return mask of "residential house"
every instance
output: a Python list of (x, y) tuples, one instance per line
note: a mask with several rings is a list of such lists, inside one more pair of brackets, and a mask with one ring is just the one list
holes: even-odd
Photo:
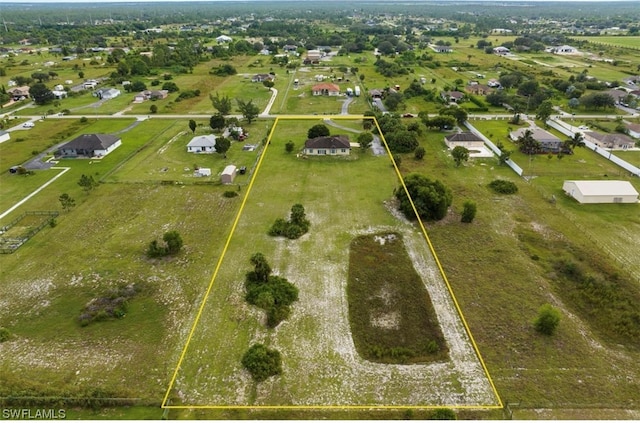
[(444, 137), (445, 143), (449, 149), (453, 150), (454, 147), (461, 146), (466, 148), (469, 150), (476, 150), (484, 148), (484, 142), (481, 138), (474, 134), (470, 132), (458, 132), (460, 133), (451, 134)]
[(635, 141), (630, 137), (624, 134), (618, 133), (611, 133), (605, 134), (592, 131), (584, 132), (584, 137), (586, 141), (590, 141), (598, 147), (607, 149), (618, 150), (625, 150), (635, 147)]
[(540, 149), (539, 153), (558, 153), (562, 151), (563, 145), (563, 141), (547, 131), (536, 127), (530, 127), (526, 128), (520, 128), (514, 131), (509, 134), (510, 139), (516, 142), (526, 131), (530, 131), (533, 138), (540, 143)]
[(202, 135), (193, 137), (187, 145), (187, 152), (194, 153), (216, 153), (215, 144), (216, 136), (212, 134), (208, 135)]
[(494, 47), (492, 51), (493, 51), (494, 54), (501, 55), (505, 55), (509, 53), (510, 53), (510, 49), (507, 48), (502, 46), (497, 46), (499, 47)]
[(575, 181), (568, 180), (563, 182), (563, 191), (568, 195), (583, 204), (606, 203), (637, 203), (639, 194), (630, 182), (626, 181), (608, 180), (591, 180)]
[(496, 79), (491, 79), (487, 82), (487, 86), (491, 88), (500, 88), (501, 86), (500, 82)]
[(114, 88), (102, 88), (97, 90), (92, 94), (102, 100), (106, 100), (111, 99), (118, 97), (121, 93), (122, 92), (118, 89)]
[(257, 74), (253, 76), (251, 80), (253, 82), (257, 82), (272, 81), (275, 79), (275, 75), (267, 74)]
[(18, 101), (26, 99), (28, 99), (30, 94), (29, 93), (29, 86), (22, 86), (20, 87), (15, 87), (8, 90), (7, 89), (7, 93), (11, 96), (14, 101)]
[(303, 61), (304, 64), (317, 64), (319, 63), (322, 56), (322, 53), (318, 50), (308, 50), (305, 58)]
[(383, 93), (382, 90), (376, 89), (372, 89), (369, 92), (369, 96), (370, 94), (371, 98), (378, 99), (382, 98)]
[(350, 155), (350, 142), (348, 137), (343, 135), (338, 135), (336, 136), (324, 136), (308, 139), (305, 143), (303, 153), (307, 155)]
[(134, 98), (134, 102), (140, 103), (146, 100), (160, 100), (164, 99), (168, 97), (169, 91), (167, 90), (145, 90), (137, 94), (136, 94)]
[(99, 158), (105, 156), (121, 145), (121, 139), (116, 136), (108, 134), (84, 134), (63, 145), (57, 150), (56, 156), (67, 157), (74, 157)]
[(623, 100), (630, 94), (626, 91), (621, 89), (612, 89), (606, 92), (612, 96), (615, 101), (616, 104), (619, 104), (625, 101)]
[(454, 51), (453, 50), (450, 46), (438, 45), (433, 45), (431, 46), (432, 50), (433, 50), (438, 53), (451, 53)]
[(55, 99), (59, 99), (66, 98), (68, 93), (64, 90), (63, 89), (61, 90), (52, 90), (52, 93)]
[(631, 123), (627, 123), (625, 126), (628, 131), (628, 134), (632, 137), (640, 139), (640, 124)]
[(295, 45), (286, 45), (283, 47), (283, 51), (286, 53), (293, 53), (297, 52), (297, 48), (299, 48)]
[(313, 86), (312, 88), (312, 92), (314, 96), (322, 95), (333, 96), (338, 96), (340, 93), (340, 89), (338, 85), (331, 83), (321, 83)]
[(465, 89), (468, 92), (475, 95), (486, 95), (492, 92), (494, 90), (486, 85), (475, 83), (477, 84), (472, 84), (467, 86)]
[(579, 51), (574, 47), (567, 45), (561, 45), (563, 46), (559, 46), (551, 48), (550, 51), (551, 53), (558, 54), (572, 55), (579, 54)]
[(447, 102), (458, 103), (462, 101), (464, 97), (464, 93), (457, 91), (449, 91), (445, 92), (441, 92), (441, 98)]
[(225, 44), (231, 42), (233, 39), (230, 37), (226, 35), (222, 35), (215, 38), (218, 44)]

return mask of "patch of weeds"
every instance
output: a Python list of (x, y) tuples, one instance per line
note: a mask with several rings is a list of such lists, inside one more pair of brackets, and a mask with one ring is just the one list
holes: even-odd
[(237, 191), (233, 191), (229, 190), (223, 193), (223, 196), (226, 198), (231, 198), (239, 196)]
[(505, 194), (513, 194), (518, 192), (518, 188), (516, 184), (510, 181), (498, 179), (491, 181), (488, 186), (494, 191), (498, 193)]
[(2, 343), (8, 341), (11, 337), (11, 333), (7, 328), (1, 327), (0, 328), (0, 343)]
[(92, 323), (107, 320), (120, 319), (124, 317), (128, 310), (128, 301), (132, 298), (139, 292), (139, 288), (134, 284), (109, 290), (106, 294), (100, 297), (94, 298), (86, 304), (78, 319), (81, 326), (87, 326)]

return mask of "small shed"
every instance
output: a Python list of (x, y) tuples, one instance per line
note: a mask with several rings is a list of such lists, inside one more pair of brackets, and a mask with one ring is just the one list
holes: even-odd
[(609, 180), (599, 180), (573, 181), (569, 180), (563, 182), (563, 191), (568, 195), (583, 204), (610, 203), (637, 203), (639, 195), (631, 183), (627, 181)]
[(237, 169), (235, 165), (227, 165), (221, 174), (221, 182), (224, 184), (228, 184), (232, 183), (236, 175)]

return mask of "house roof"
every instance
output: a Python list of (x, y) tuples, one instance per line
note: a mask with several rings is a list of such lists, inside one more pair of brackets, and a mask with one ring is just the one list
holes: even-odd
[(120, 140), (120, 138), (109, 134), (83, 134), (60, 147), (62, 149), (88, 150), (89, 151), (106, 149)]
[(335, 84), (329, 83), (319, 83), (321, 84), (317, 84), (312, 87), (312, 91), (316, 92), (317, 91), (322, 91), (326, 90), (330, 92), (339, 92), (340, 90), (339, 86)]
[(187, 145), (189, 147), (214, 147), (215, 145), (216, 136), (212, 134), (208, 135), (202, 135), (194, 137)]
[(589, 180), (583, 181), (569, 180), (564, 183), (573, 183), (583, 195), (596, 196), (627, 195), (633, 195), (637, 196), (639, 195), (631, 183), (627, 181), (609, 180)]
[(314, 149), (321, 148), (333, 149), (340, 148), (350, 148), (350, 143), (348, 137), (344, 135), (339, 135), (335, 136), (325, 136), (308, 139), (305, 143), (305, 148), (310, 148)]
[(451, 134), (446, 136), (445, 139), (449, 142), (483, 142), (483, 140), (476, 135), (470, 132), (461, 132), (459, 133)]
[(604, 134), (597, 132), (592, 131), (584, 133), (587, 135), (603, 143), (620, 144), (635, 144), (635, 141), (628, 136), (624, 134), (613, 133), (611, 134)]
[(527, 130), (531, 132), (534, 139), (539, 142), (561, 142), (561, 140), (552, 134), (540, 128), (526, 127), (528, 128), (520, 128), (510, 133), (510, 137), (515, 140), (524, 134)]

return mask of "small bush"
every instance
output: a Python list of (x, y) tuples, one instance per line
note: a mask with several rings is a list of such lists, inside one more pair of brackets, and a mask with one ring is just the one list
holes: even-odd
[(10, 340), (11, 334), (9, 330), (3, 327), (0, 327), (0, 343)]
[(535, 321), (534, 324), (535, 329), (539, 332), (546, 335), (553, 335), (560, 321), (560, 312), (549, 304), (545, 304), (541, 306), (538, 312), (538, 316)]
[(78, 319), (81, 326), (86, 326), (94, 322), (123, 318), (126, 314), (128, 309), (128, 303), (129, 299), (135, 296), (139, 289), (134, 284), (112, 290), (100, 297), (95, 298), (85, 305)]
[(498, 193), (505, 194), (513, 194), (518, 192), (518, 188), (516, 184), (510, 181), (497, 179), (489, 183), (489, 187), (493, 190)]
[(86, 123), (88, 122), (88, 118), (86, 117), (81, 117), (80, 119), (80, 123)]
[(283, 236), (289, 239), (297, 239), (309, 231), (310, 223), (306, 216), (304, 208), (301, 204), (296, 204), (291, 207), (290, 221), (280, 218), (276, 219), (274, 223), (268, 232), (269, 236)]
[(179, 252), (183, 245), (183, 241), (180, 235), (177, 231), (168, 231), (163, 236), (164, 245), (160, 245), (157, 240), (153, 240), (149, 245), (146, 252), (147, 256), (151, 258), (156, 258), (165, 256), (170, 255), (174, 255)]
[(228, 190), (230, 191), (225, 191), (223, 194), (224, 197), (228, 198), (232, 198), (238, 196), (238, 192), (236, 191), (232, 191)]
[(463, 210), (461, 218), (461, 222), (464, 223), (471, 223), (474, 219), (477, 211), (477, 207), (475, 202), (471, 201), (465, 201)]
[(440, 409), (435, 409), (433, 413), (430, 417), (431, 420), (457, 420), (457, 417), (455, 413), (452, 409), (446, 408), (438, 408)]

